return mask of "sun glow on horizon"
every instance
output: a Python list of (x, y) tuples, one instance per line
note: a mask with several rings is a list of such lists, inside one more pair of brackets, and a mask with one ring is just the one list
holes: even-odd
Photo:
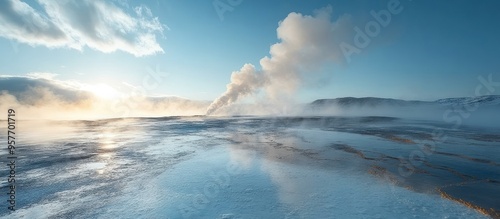
[(118, 97), (120, 93), (112, 87), (108, 85), (104, 84), (99, 84), (95, 85), (92, 85), (86, 88), (85, 90), (87, 90), (94, 94), (97, 97), (105, 99), (110, 99)]

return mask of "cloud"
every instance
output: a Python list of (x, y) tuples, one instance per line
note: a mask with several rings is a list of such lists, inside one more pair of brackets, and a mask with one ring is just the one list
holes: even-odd
[(13, 0), (8, 0), (4, 1), (0, 1), (0, 36), (10, 39), (15, 39), (23, 43), (27, 43), (31, 45), (44, 45), (50, 47), (63, 46), (68, 40), (66, 34), (48, 18), (34, 10), (31, 6), (21, 1)]
[[(0, 110), (6, 110), (12, 108), (19, 112), (19, 118), (26, 119), (89, 119), (146, 116), (166, 116), (199, 115), (204, 113), (210, 102), (196, 101), (175, 97), (150, 97), (143, 94), (133, 87), (124, 86), (125, 90), (116, 89), (106, 85), (107, 90), (102, 90), (103, 86), (86, 84), (75, 81), (65, 81), (54, 79), (54, 76), (47, 73), (41, 74), (35, 73), (28, 76), (0, 76)], [(108, 92), (113, 91), (118, 95), (110, 97), (101, 92)], [(49, 75), (53, 78), (42, 78)]]
[(352, 26), (350, 16), (346, 15), (340, 16), (336, 21), (332, 22), (331, 17), (332, 10), (331, 7), (326, 7), (315, 12), (315, 16), (304, 15), (297, 13), (290, 13), (284, 20), (280, 22), (277, 31), (277, 36), (280, 41), (270, 47), (270, 57), (266, 56), (260, 60), (261, 69), (257, 70), (252, 64), (245, 64), (241, 70), (232, 73), (231, 79), (231, 83), (227, 85), (227, 90), (208, 107), (207, 114), (211, 114), (220, 108), (235, 102), (243, 97), (257, 93), (260, 90), (264, 90), (266, 95), (274, 102), (281, 101), (289, 97), (301, 86), (305, 84), (317, 81), (322, 79), (321, 75), (319, 70), (324, 63), (341, 63), (343, 56), (338, 44), (351, 38), (351, 30)]
[(133, 14), (129, 14), (111, 2), (88, 0), (64, 0), (60, 1), (42, 0), (37, 1), (42, 7), (44, 11), (38, 11), (24, 2), (15, 0), (0, 1), (0, 36), (34, 46), (41, 45), (51, 48), (64, 47), (82, 50), (85, 46), (102, 52), (108, 53), (120, 50), (138, 56), (150, 55), (164, 52), (158, 43), (156, 37), (163, 34), (164, 26), (160, 23), (158, 18), (153, 16), (149, 8), (142, 6), (134, 8)]
[(27, 76), (34, 78), (41, 78), (48, 79), (52, 79), (57, 76), (58, 76), (58, 74), (47, 72), (31, 72), (33, 73), (28, 73)]
[(45, 104), (48, 96), (52, 99), (56, 99), (60, 102), (69, 103), (75, 103), (86, 100), (90, 97), (90, 93), (82, 90), (73, 84), (44, 78), (37, 78), (32, 76), (24, 77), (4, 76), (0, 76), (0, 91), (4, 94), (8, 94), (14, 97), (19, 104), (36, 106), (41, 104)]

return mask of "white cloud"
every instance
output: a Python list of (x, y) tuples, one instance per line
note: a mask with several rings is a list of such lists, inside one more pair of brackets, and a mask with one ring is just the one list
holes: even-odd
[(108, 53), (120, 50), (138, 56), (150, 55), (164, 52), (156, 40), (157, 35), (162, 35), (164, 28), (157, 17), (153, 17), (150, 9), (144, 6), (136, 7), (131, 14), (126, 13), (123, 9), (110, 2), (89, 0), (66, 0), (62, 1), (38, 0), (44, 11), (38, 11), (24, 2), (16, 0), (0, 1), (0, 36), (34, 46), (41, 45), (51, 48), (58, 47), (66, 47), (81, 50), (85, 47)]
[(22, 43), (27, 43), (31, 45), (44, 45), (49, 47), (64, 46), (69, 40), (64, 32), (48, 18), (42, 14), (36, 11), (30, 6), (22, 1), (10, 0), (0, 1), (0, 36), (10, 39), (14, 39)]
[(28, 73), (27, 76), (35, 78), (52, 79), (57, 76), (58, 76), (58, 74), (47, 72), (31, 72), (33, 73)]

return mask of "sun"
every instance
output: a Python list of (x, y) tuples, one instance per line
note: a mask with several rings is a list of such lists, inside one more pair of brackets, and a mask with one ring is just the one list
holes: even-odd
[(116, 97), (119, 96), (119, 92), (117, 91), (112, 87), (108, 85), (104, 84), (96, 84), (98, 85), (94, 85), (90, 86), (88, 90), (94, 94), (95, 96), (106, 99), (111, 99)]

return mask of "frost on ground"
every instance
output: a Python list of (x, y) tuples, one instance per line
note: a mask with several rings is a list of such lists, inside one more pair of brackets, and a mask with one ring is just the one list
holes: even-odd
[[(498, 152), (500, 137), (498, 130), (470, 126), (452, 130), (445, 124), (426, 121), (406, 120), (388, 117), (302, 117), (280, 118), (245, 117), (221, 118), (197, 117), (169, 117), (162, 118), (113, 119), (94, 121), (46, 122), (59, 133), (40, 133), (35, 130), (39, 122), (19, 123), (19, 136), (23, 136), (19, 149), (17, 211), (10, 213), (5, 206), (0, 212), (3, 218), (485, 218), (497, 215), (500, 208), (494, 194), (500, 194), (500, 156)], [(436, 129), (445, 133), (447, 139), (438, 139), (432, 134)], [(6, 169), (2, 169), (1, 175), (6, 175)]]

